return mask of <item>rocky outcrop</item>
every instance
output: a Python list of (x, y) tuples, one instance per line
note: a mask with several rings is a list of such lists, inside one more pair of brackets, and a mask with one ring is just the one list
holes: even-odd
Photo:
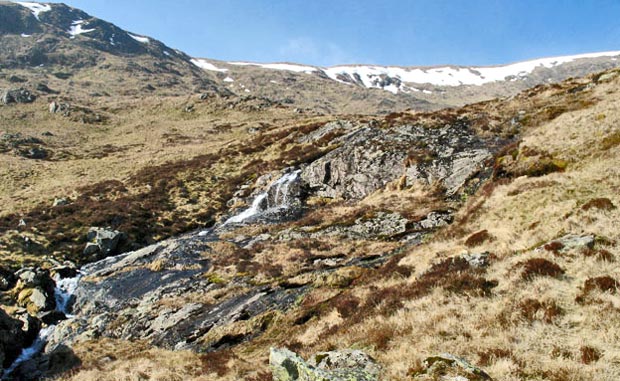
[(408, 220), (398, 213), (379, 212), (372, 216), (359, 218), (350, 224), (342, 224), (330, 226), (319, 230), (312, 226), (288, 229), (280, 233), (279, 239), (287, 241), (289, 240), (307, 238), (339, 237), (353, 239), (378, 239), (394, 237), (402, 234), (407, 231)]
[(574, 249), (593, 249), (595, 242), (595, 237), (592, 235), (585, 235), (581, 236), (579, 235), (569, 234), (552, 241), (551, 241), (540, 247), (536, 250), (546, 250), (561, 253)]
[(23, 88), (13, 89), (5, 91), (0, 98), (1, 102), (6, 105), (13, 103), (31, 103), (36, 100), (36, 96), (31, 93), (30, 91)]
[(438, 128), (428, 128), (421, 126), (405, 126), (383, 129), (371, 125), (360, 128), (336, 140), (340, 147), (312, 163), (302, 171), (302, 180), (309, 185), (312, 192), (318, 196), (349, 199), (360, 199), (393, 181), (405, 177), (406, 186), (410, 186), (419, 181), (429, 184), (440, 183), (446, 191), (447, 196), (454, 196), (468, 179), (478, 172), (492, 155), (494, 145), (479, 138), (470, 131), (466, 123), (462, 122)]
[(43, 147), (46, 144), (40, 139), (29, 136), (24, 136), (19, 133), (12, 134), (8, 133), (5, 133), (0, 136), (0, 152), (6, 152), (12, 150), (15, 154), (28, 159), (47, 159), (51, 154)]
[(414, 373), (413, 380), (420, 380), (433, 381), (438, 379), (448, 381), (492, 381), (492, 379), (486, 372), (463, 359), (450, 354), (441, 354), (441, 355), (430, 357), (424, 360), (424, 369)]
[[(205, 336), (214, 328), (246, 320), (270, 310), (287, 308), (304, 292), (303, 288), (294, 289), (246, 284), (243, 280), (232, 280), (229, 286), (237, 291), (228, 297), (210, 304), (198, 298), (193, 302), (175, 303), (187, 295), (202, 295), (222, 287), (217, 280), (204, 275), (210, 270), (210, 242), (218, 238), (210, 234), (199, 235), (194, 233), (159, 243), (134, 252), (108, 258), (83, 267), (82, 272), (86, 273), (76, 293), (73, 312), (76, 316), (73, 320), (60, 323), (50, 339), (49, 349), (61, 343), (69, 344), (75, 341), (101, 337), (125, 339), (144, 339), (156, 345), (171, 349), (192, 349), (204, 351), (219, 349), (228, 345), (226, 339), (215, 342), (205, 340)], [(260, 334), (260, 329), (232, 341), (239, 342)]]
[(360, 351), (345, 351), (323, 352), (316, 355), (308, 362), (304, 361), (301, 357), (286, 349), (282, 349), (272, 348), (270, 352), (270, 367), (272, 371), (274, 381), (375, 381), (379, 379), (379, 375), (380, 369), (374, 360)]

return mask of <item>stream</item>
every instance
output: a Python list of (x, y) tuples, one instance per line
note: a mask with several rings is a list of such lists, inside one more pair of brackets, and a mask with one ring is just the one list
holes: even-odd
[[(69, 313), (71, 299), (77, 288), (80, 279), (83, 275), (79, 272), (76, 277), (70, 278), (61, 278), (58, 274), (54, 278), (56, 285), (54, 293), (56, 304), (56, 310), (64, 314), (68, 320), (74, 316)], [(56, 327), (55, 325), (50, 325), (40, 330), (37, 337), (31, 346), (23, 349), (19, 356), (10, 367), (4, 370), (1, 380), (9, 380), (12, 373), (23, 363), (31, 359), (43, 350), (48, 339), (53, 333)]]

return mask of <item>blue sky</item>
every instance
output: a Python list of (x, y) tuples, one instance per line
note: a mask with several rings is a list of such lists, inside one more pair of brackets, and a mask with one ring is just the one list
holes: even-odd
[(533, 58), (620, 49), (620, 0), (461, 0), (202, 0), (62, 0), (66, 3), (131, 31), (156, 38), (195, 57), (262, 62), (294, 62), (325, 66), (348, 63), (361, 63), (391, 65), (436, 65), (443, 64), (488, 65), (506, 63)]

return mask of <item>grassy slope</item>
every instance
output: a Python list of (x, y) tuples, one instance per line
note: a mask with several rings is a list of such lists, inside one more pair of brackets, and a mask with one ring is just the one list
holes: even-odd
[[(619, 255), (617, 222), (620, 216), (617, 208), (582, 208), (593, 199), (606, 198), (619, 207), (620, 172), (615, 164), (620, 154), (618, 99), (619, 76), (584, 91), (574, 91), (592, 78), (554, 87), (543, 87), (508, 101), (475, 106), (482, 109), (527, 110), (527, 124), (520, 147), (498, 160), (498, 173), (503, 174), (464, 202), (456, 221), (419, 246), (409, 248), (379, 269), (348, 272), (349, 282), (314, 281), (315, 289), (287, 314), (274, 314), (266, 334), (232, 350), (203, 356), (185, 352), (168, 352), (135, 343), (108, 341), (83, 342), (74, 349), (84, 362), (83, 368), (68, 377), (73, 380), (149, 376), (161, 379), (228, 379), (269, 380), (265, 365), (269, 346), (286, 345), (306, 355), (322, 349), (357, 347), (368, 351), (385, 366), (387, 379), (407, 380), (426, 356), (445, 351), (466, 357), (486, 369), (497, 380), (547, 379), (552, 380), (614, 380), (620, 376), (617, 329), (620, 304), (614, 281), (607, 291), (585, 286), (591, 278), (606, 276), (620, 280), (615, 260)], [(598, 240), (593, 250), (576, 249), (557, 253), (539, 248), (542, 244), (567, 234), (594, 234)], [(492, 265), (486, 270), (472, 270), (449, 259), (464, 252), (493, 252)], [(543, 258), (562, 267), (564, 275), (524, 277), (524, 263), (533, 258)], [(321, 213), (323, 224), (337, 221), (361, 205), (325, 208)], [(290, 260), (285, 246), (266, 251), (271, 260), (284, 265)], [(416, 193), (421, 190), (379, 192), (364, 202), (373, 204), (392, 199), (387, 195)], [(485, 229), (490, 237), (474, 247), (464, 244), (468, 236)], [(356, 242), (332, 242), (327, 254), (350, 250)], [(560, 165), (542, 176), (536, 165), (551, 159)], [(427, 196), (422, 193), (391, 207), (406, 209)], [(376, 243), (377, 247), (366, 246), (366, 250), (376, 252), (393, 249), (394, 243)], [(255, 320), (221, 330), (238, 333)], [(120, 348), (128, 353), (110, 361), (104, 359)], [(260, 231), (282, 229), (275, 226)]]
[[(269, 321), (267, 331), (259, 338), (226, 351), (205, 355), (160, 350), (141, 343), (101, 340), (79, 344), (74, 348), (84, 365), (65, 378), (80, 379), (115, 379), (119, 377), (177, 379), (269, 379), (265, 370), (269, 345), (286, 345), (306, 355), (322, 349), (351, 347), (364, 348), (385, 365), (390, 379), (405, 379), (426, 355), (448, 351), (482, 365), (497, 379), (616, 379), (620, 371), (616, 364), (620, 354), (615, 331), (619, 301), (615, 293), (591, 291), (578, 303), (587, 279), (607, 275), (619, 280), (620, 274), (611, 261), (618, 256), (617, 210), (581, 209), (591, 199), (606, 198), (619, 207), (620, 178), (617, 167), (619, 145), (617, 92), (620, 78), (588, 88), (592, 78), (537, 88), (517, 97), (433, 113), (395, 114), (379, 121), (386, 125), (404, 123), (442, 124), (460, 116), (468, 116), (481, 136), (512, 134), (510, 119), (522, 110), (522, 143), (497, 161), (499, 177), (464, 202), (454, 223), (417, 247), (407, 248), (377, 271), (346, 268), (327, 279), (310, 279), (316, 288), (287, 313), (272, 313), (212, 331), (204, 341), (214, 341), (229, 333), (243, 332), (254, 324)], [(80, 239), (94, 215), (115, 215), (144, 206), (154, 213), (123, 225), (131, 228), (148, 221), (150, 239), (158, 239), (204, 223), (225, 211), (225, 203), (239, 184), (252, 182), (256, 175), (305, 160), (330, 147), (304, 147), (293, 143), (294, 137), (327, 121), (327, 117), (308, 118), (276, 106), (252, 113), (240, 106), (229, 110), (227, 100), (213, 99), (205, 102), (179, 97), (133, 100), (125, 98), (81, 104), (109, 116), (107, 125), (90, 125), (47, 113), (45, 102), (1, 108), (0, 130), (38, 137), (46, 130), (55, 134), (43, 139), (53, 155), (51, 161), (32, 161), (3, 153), (1, 200), (3, 222), (12, 224), (2, 233), (2, 263), (41, 262), (41, 254), (55, 248), (59, 257), (82, 246)], [(300, 256), (364, 255), (389, 252), (400, 245), (396, 242), (323, 239), (263, 244), (252, 253), (254, 282), (269, 283), (304, 276), (296, 262)], [(411, 216), (424, 215), (429, 210), (462, 204), (446, 204), (429, 188), (399, 189), (395, 184), (356, 204), (315, 204), (315, 209), (296, 226), (329, 225), (374, 210), (395, 210)], [(595, 234), (599, 239), (594, 251), (575, 251), (559, 254), (533, 248), (567, 233)], [(490, 250), (495, 258), (490, 268), (482, 272), (450, 265), (445, 259), (465, 251), (478, 252)], [(565, 276), (522, 279), (522, 262), (535, 257), (548, 259), (564, 269)], [(233, 259), (240, 251), (224, 245), (213, 249), (223, 255), (212, 270), (223, 279), (244, 271)], [(43, 218), (55, 196), (71, 196), (78, 209), (51, 213), (52, 219)], [(26, 255), (16, 243), (25, 235), (42, 242), (44, 249)], [(463, 244), (472, 233), (487, 229), (491, 238), (474, 249)], [(290, 226), (249, 227), (245, 233), (277, 232)], [(53, 238), (61, 230), (75, 240), (64, 246)], [(80, 217), (71, 233), (65, 224), (67, 215)], [(17, 217), (28, 216), (26, 229), (16, 230)], [(120, 180), (122, 187), (105, 188), (104, 180)], [(187, 215), (178, 226), (170, 227), (165, 221)], [(182, 111), (189, 102), (196, 104), (193, 114)], [(249, 127), (261, 128), (265, 133), (249, 134)], [(498, 281), (494, 289), (483, 281)], [(608, 319), (599, 321), (593, 317), (603, 315)]]

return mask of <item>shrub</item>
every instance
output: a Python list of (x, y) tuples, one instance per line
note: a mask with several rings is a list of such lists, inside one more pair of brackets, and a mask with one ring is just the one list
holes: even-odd
[(557, 255), (561, 249), (562, 250), (565, 246), (561, 242), (557, 241), (553, 241), (544, 245), (544, 249), (548, 251), (552, 252)]
[(600, 351), (595, 348), (588, 346), (582, 346), (580, 349), (581, 357), (581, 361), (582, 363), (587, 365), (598, 361), (602, 356), (600, 352)]
[(606, 211), (612, 210), (616, 208), (615, 206), (609, 198), (596, 198), (589, 201), (581, 207), (582, 210), (587, 211), (591, 209), (593, 209), (608, 210)]
[(609, 276), (601, 276), (603, 277), (590, 278), (585, 281), (584, 286), (584, 293), (589, 293), (594, 290), (598, 290), (603, 292), (607, 292), (614, 293), (618, 290), (618, 282), (614, 279)]
[(546, 323), (552, 323), (558, 317), (562, 315), (564, 311), (554, 301), (548, 302), (541, 302), (535, 299), (525, 299), (518, 305), (522, 316), (524, 318), (529, 322), (532, 322), (536, 320), (540, 320)]
[(473, 234), (466, 239), (465, 244), (466, 246), (471, 247), (479, 246), (480, 245), (486, 241), (490, 240), (492, 237), (488, 232), (487, 230), (483, 230)]
[(533, 258), (519, 264), (523, 267), (523, 271), (521, 275), (522, 279), (530, 280), (537, 276), (548, 276), (552, 277), (557, 278), (564, 274), (565, 272), (561, 267), (554, 263), (548, 260), (541, 258)]

